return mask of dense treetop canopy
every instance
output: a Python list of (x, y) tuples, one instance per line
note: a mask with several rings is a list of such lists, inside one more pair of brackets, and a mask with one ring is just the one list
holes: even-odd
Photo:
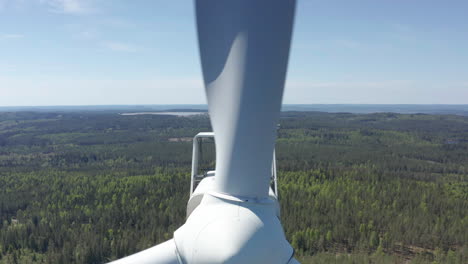
[[(468, 117), (448, 115), (405, 115), (389, 113), (363, 114), (304, 112), (284, 112), (281, 119), (276, 145), (282, 222), (287, 236), (303, 263), (355, 262), (394, 263), (409, 259), (415, 263), (461, 263), (468, 258)], [(199, 132), (211, 130), (208, 117), (204, 115), (185, 117), (153, 115), (122, 116), (115, 112), (61, 112), (18, 112), (0, 113), (0, 263), (101, 263), (128, 255), (168, 239), (185, 220), (185, 209), (189, 193), (189, 180), (192, 146), (189, 139)], [(208, 145), (204, 152), (204, 168), (214, 168), (214, 149)]]

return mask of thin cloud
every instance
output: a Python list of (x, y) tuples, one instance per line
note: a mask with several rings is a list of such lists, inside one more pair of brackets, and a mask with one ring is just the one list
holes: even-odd
[(119, 42), (109, 41), (107, 42), (105, 42), (101, 43), (102, 46), (110, 50), (120, 52), (137, 52), (137, 48), (135, 46), (128, 44)]
[(464, 82), (436, 82), (420, 80), (405, 80), (355, 81), (333, 81), (327, 82), (300, 80), (287, 81), (284, 98), (284, 103), (291, 103), (308, 104), (312, 103), (329, 104), (343, 103), (352, 104), (466, 104), (468, 96), (468, 89), (462, 86)]
[(95, 35), (95, 33), (90, 31), (83, 31), (79, 33), (79, 36), (83, 38), (90, 39), (88, 38), (93, 38)]
[(98, 23), (103, 26), (107, 27), (120, 28), (118, 29), (127, 28), (132, 28), (136, 26), (131, 22), (123, 19), (117, 18), (107, 18), (100, 20)]
[(8, 9), (12, 7), (15, 7), (20, 4), (19, 2), (21, 1), (5, 0), (0, 0), (0, 12)]
[(384, 81), (349, 81), (330, 82), (296, 81), (292, 81), (288, 82), (288, 86), (296, 88), (343, 88), (349, 87), (372, 88), (382, 88), (403, 87), (407, 87), (413, 85), (415, 81), (407, 80), (386, 80)]
[(22, 38), (25, 36), (21, 34), (4, 34), (0, 36), (2, 37), (0, 38), (5, 39), (17, 39)]
[(45, 76), (34, 80), (26, 78), (2, 76), (0, 70), (0, 94), (5, 94), (9, 96), (0, 96), (0, 106), (31, 105), (91, 105), (114, 104), (203, 104), (206, 102), (203, 90), (203, 83), (201, 78), (192, 76), (180, 76), (175, 79), (160, 77), (139, 80), (117, 79), (80, 79), (66, 78), (62, 76)]
[(96, 8), (92, 7), (89, 1), (81, 0), (40, 0), (40, 3), (47, 5), (51, 12), (59, 13), (72, 14), (84, 14), (93, 12)]
[(80, 31), (74, 34), (73, 33), (73, 37), (76, 39), (85, 40), (92, 40), (97, 38), (98, 34), (96, 30), (82, 30), (84, 31)]

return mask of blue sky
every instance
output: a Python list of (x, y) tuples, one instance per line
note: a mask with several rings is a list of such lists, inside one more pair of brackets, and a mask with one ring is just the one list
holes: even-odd
[[(192, 104), (205, 103), (195, 30), (193, 4), (191, 0), (0, 0), (0, 106), (47, 105), (155, 104)], [(298, 0), (296, 20), (286, 87), (283, 103), (323, 103), (418, 104), (468, 104), (468, 1), (366, 0), (359, 1), (309, 0)]]

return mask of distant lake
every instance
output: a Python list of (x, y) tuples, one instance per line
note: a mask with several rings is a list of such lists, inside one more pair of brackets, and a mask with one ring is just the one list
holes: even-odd
[(204, 115), (208, 113), (206, 112), (136, 112), (132, 113), (120, 113), (120, 115), (128, 116), (139, 115), (163, 115), (182, 116), (187, 116), (200, 115)]

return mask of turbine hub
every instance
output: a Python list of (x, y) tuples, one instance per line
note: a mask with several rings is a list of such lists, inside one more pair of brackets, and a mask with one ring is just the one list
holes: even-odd
[(284, 264), (289, 262), (293, 255), (293, 250), (286, 239), (279, 220), (276, 215), (276, 210), (274, 202), (235, 201), (237, 199), (227, 199), (207, 193), (201, 203), (192, 213), (185, 224), (174, 233), (174, 238), (179, 255), (183, 263), (258, 263)]

